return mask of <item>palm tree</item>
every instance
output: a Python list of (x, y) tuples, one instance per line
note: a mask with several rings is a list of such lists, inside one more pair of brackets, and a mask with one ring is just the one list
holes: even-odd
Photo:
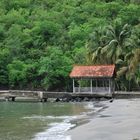
[(130, 63), (130, 71), (134, 76), (136, 83), (139, 84), (140, 80), (140, 48), (136, 49), (133, 51), (133, 53), (134, 55)]
[(131, 37), (129, 38), (128, 43), (128, 47), (131, 52), (132, 56), (133, 57), (129, 57), (129, 62), (130, 60), (129, 67), (129, 73), (131, 76), (131, 78), (133, 78), (136, 84), (139, 86), (140, 82), (140, 24), (136, 26), (135, 27), (132, 31)]
[(128, 24), (122, 25), (117, 23), (113, 26), (109, 26), (107, 27), (107, 31), (106, 35), (108, 39), (108, 44), (104, 47), (103, 51), (106, 52), (107, 57), (110, 61), (110, 63), (116, 63), (117, 60), (120, 59), (124, 60), (125, 55), (126, 51), (126, 43), (128, 38), (130, 37), (131, 33), (131, 29), (129, 25)]
[(124, 25), (116, 23), (116, 24), (112, 26), (108, 26), (103, 30), (100, 28), (96, 30), (92, 33), (91, 40), (90, 38), (86, 45), (87, 51), (87, 59), (88, 64), (116, 64), (117, 72), (117, 80), (122, 84), (118, 84), (121, 88), (126, 90), (130, 89), (130, 84), (132, 81), (136, 83), (135, 81), (137, 81), (137, 83), (140, 83), (140, 73), (137, 69), (138, 65), (140, 65), (140, 47), (139, 49), (140, 43), (140, 30), (139, 26), (135, 29), (132, 30), (130, 25), (126, 24)]
[(127, 24), (126, 23), (123, 27), (121, 24), (116, 24), (113, 26), (109, 26), (105, 28), (99, 28), (93, 32), (91, 37), (86, 45), (87, 51), (88, 52), (87, 55), (90, 59), (90, 63), (103, 64), (101, 63), (108, 64), (115, 64), (118, 59), (120, 59), (124, 60), (126, 44), (126, 41), (129, 37), (131, 33), (130, 26)]
[(86, 56), (86, 60), (87, 64), (94, 64), (92, 63), (97, 64), (102, 63), (101, 52), (102, 48), (107, 44), (105, 38), (105, 28), (103, 28), (99, 27), (99, 28), (94, 30), (92, 34), (91, 33), (89, 39), (86, 44), (86, 46), (85, 44), (87, 54)]

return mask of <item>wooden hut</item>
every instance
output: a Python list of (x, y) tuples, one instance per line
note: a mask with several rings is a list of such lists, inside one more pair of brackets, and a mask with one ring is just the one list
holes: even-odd
[(88, 93), (95, 94), (93, 93), (100, 94), (110, 94), (114, 93), (115, 87), (114, 81), (115, 73), (115, 65), (96, 65), (92, 66), (74, 66), (70, 74), (70, 76), (73, 80), (73, 93)]

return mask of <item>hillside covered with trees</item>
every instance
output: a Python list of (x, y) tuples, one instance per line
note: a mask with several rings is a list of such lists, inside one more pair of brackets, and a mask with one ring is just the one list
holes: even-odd
[(71, 85), (71, 80), (69, 77), (69, 73), (74, 64), (92, 65), (97, 64), (115, 64), (117, 68), (116, 86), (117, 90), (131, 90), (140, 87), (140, 0), (9, 0), (1, 0), (0, 3), (0, 85), (1, 89), (9, 88), (12, 89), (30, 89), (34, 90), (38, 89), (59, 90), (69, 90)]

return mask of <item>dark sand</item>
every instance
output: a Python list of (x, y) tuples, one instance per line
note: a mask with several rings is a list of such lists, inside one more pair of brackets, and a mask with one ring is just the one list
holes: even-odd
[(140, 99), (122, 99), (118, 100), (115, 100), (111, 103), (104, 103), (109, 107), (104, 110), (98, 113), (97, 115), (93, 116), (92, 120), (88, 123), (77, 127), (71, 130), (67, 133), (71, 138), (73, 140), (140, 140)]

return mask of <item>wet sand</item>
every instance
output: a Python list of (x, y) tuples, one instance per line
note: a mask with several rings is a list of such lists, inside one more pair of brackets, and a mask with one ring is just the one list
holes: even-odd
[(122, 99), (118, 100), (115, 100), (111, 103), (108, 102), (104, 104), (109, 107), (107, 108), (102, 111), (97, 113), (97, 115), (93, 116), (93, 117), (89, 123), (79, 126), (69, 131), (69, 132), (66, 134), (70, 136), (71, 140), (140, 140), (140, 99)]

